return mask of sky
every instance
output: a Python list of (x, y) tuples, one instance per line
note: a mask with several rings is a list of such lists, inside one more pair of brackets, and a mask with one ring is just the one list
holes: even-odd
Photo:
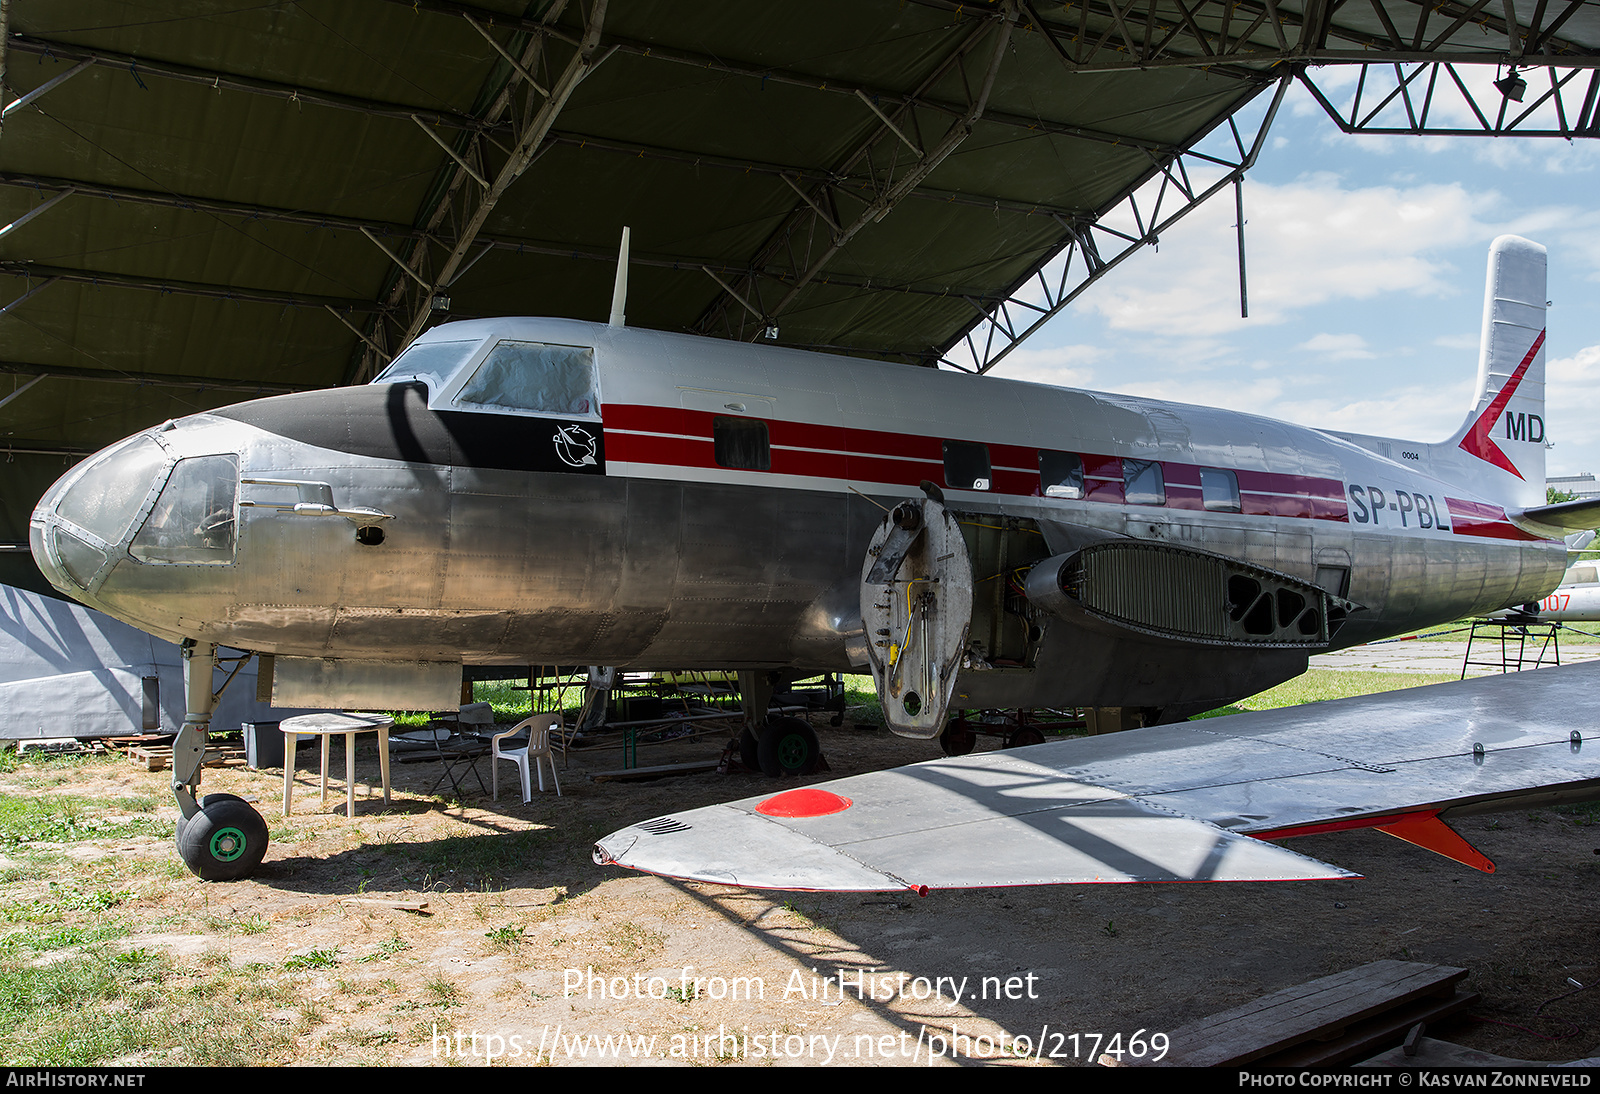
[[(1600, 142), (1536, 138), (1345, 136), (1302, 87), (1296, 84), (1285, 99), (1259, 158), (1243, 185), (1249, 318), (1240, 318), (1234, 194), (1228, 187), (1099, 282), (997, 366), (995, 375), (1254, 412), (1306, 425), (1427, 441), (1443, 440), (1465, 419), (1475, 381), (1488, 245), (1498, 234), (1513, 233), (1544, 244), (1549, 252), (1547, 371), (1547, 475), (1600, 471)], [(1323, 69), (1319, 85), (1353, 91), (1355, 71)], [(1241, 129), (1252, 134), (1266, 96), (1241, 115)], [(1531, 104), (1538, 93), (1537, 74), (1529, 73)]]

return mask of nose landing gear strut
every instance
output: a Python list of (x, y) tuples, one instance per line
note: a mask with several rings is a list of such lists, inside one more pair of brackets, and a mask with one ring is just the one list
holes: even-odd
[(235, 880), (249, 876), (262, 861), (268, 844), (267, 823), (255, 809), (236, 795), (213, 794), (197, 801), (209, 725), (217, 700), (233, 674), (214, 692), (212, 688), (217, 646), (185, 640), (182, 645), (186, 698), (186, 718), (174, 742), (172, 790), (181, 814), (177, 823), (176, 846), (182, 860), (194, 874), (207, 881)]

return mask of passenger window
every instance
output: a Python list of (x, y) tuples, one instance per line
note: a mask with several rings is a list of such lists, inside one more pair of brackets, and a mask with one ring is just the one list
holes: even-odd
[(1166, 504), (1164, 481), (1160, 463), (1153, 461), (1123, 459), (1122, 464), (1124, 483), (1124, 496), (1126, 503), (1136, 505), (1161, 506)]
[(1038, 453), (1042, 492), (1044, 496), (1054, 498), (1079, 499), (1084, 496), (1084, 479), (1081, 459), (1077, 454), (1042, 450)]
[(1241, 513), (1240, 497), (1235, 472), (1217, 469), (1202, 468), (1199, 472), (1201, 484), (1203, 505), (1206, 511)]
[(764, 471), (770, 470), (771, 464), (769, 432), (767, 424), (759, 419), (719, 416), (714, 419), (714, 459), (719, 466), (737, 469)]
[(957, 489), (985, 491), (991, 489), (991, 470), (989, 454), (986, 446), (979, 443), (947, 440), (943, 442), (944, 474), (946, 486)]
[(593, 348), (525, 342), (501, 341), (493, 348), (463, 388), (456, 402), (562, 417), (598, 417)]

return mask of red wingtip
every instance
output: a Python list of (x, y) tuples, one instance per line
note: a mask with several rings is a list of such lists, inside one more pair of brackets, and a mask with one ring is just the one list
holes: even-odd
[(1380, 831), (1486, 873), (1493, 873), (1496, 865), (1445, 823), (1436, 812), (1406, 815), (1392, 823), (1375, 826)]

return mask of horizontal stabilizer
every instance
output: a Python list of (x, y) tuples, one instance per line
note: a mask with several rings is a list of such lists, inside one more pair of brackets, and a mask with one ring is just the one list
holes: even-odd
[(1591, 530), (1600, 525), (1600, 498), (1586, 498), (1577, 500), (1535, 507), (1523, 511), (1519, 516), (1523, 519), (1571, 531)]
[(596, 860), (681, 878), (770, 889), (869, 891), (1076, 883), (1343, 878), (1353, 874), (1256, 839), (1289, 836), (1293, 831), (1376, 827), (1484, 870), (1493, 867), (1435, 820), (1450, 810), (1485, 811), (1528, 801), (1576, 800), (1600, 795), (1600, 751), (1568, 727), (1573, 713), (1600, 705), (1600, 661), (922, 763), (657, 818), (608, 835), (595, 846)]

